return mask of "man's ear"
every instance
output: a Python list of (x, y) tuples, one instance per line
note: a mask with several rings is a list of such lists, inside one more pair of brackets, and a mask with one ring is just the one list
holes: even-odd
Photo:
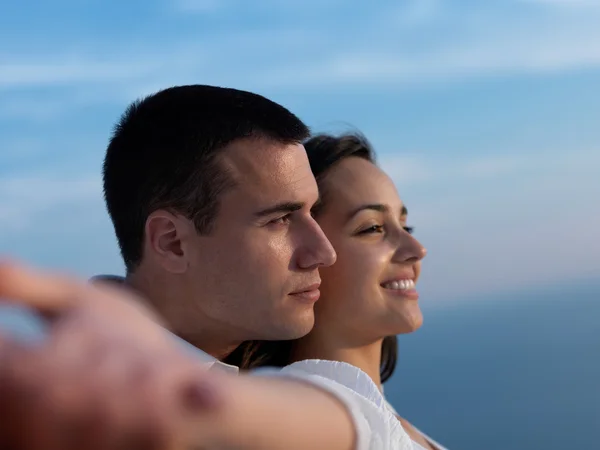
[(188, 267), (188, 256), (185, 251), (186, 247), (185, 242), (190, 236), (190, 221), (182, 216), (174, 214), (165, 210), (157, 210), (150, 214), (146, 221), (145, 230), (145, 250), (152, 254), (150, 255), (143, 255), (150, 257), (156, 261), (167, 271), (173, 273), (184, 273)]

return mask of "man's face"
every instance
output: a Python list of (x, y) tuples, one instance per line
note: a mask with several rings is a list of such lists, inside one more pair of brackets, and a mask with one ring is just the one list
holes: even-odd
[(307, 334), (314, 325), (313, 305), (318, 298), (319, 267), (334, 264), (336, 256), (333, 248), (311, 215), (311, 209), (318, 198), (318, 189), (303, 146), (298, 144), (279, 144), (271, 141), (246, 139), (236, 142), (224, 151), (220, 163), (233, 179), (236, 186), (221, 195), (220, 206), (212, 231), (207, 237), (192, 233), (185, 247), (189, 267), (184, 275), (189, 290), (194, 299), (194, 308), (213, 325), (228, 331), (229, 337), (240, 340), (261, 339), (265, 340), (294, 339)]

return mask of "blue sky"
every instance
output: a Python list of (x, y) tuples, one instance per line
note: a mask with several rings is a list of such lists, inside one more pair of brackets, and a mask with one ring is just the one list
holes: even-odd
[(600, 277), (600, 82), (600, 1), (568, 0), (441, 1), (423, 0), (364, 2), (345, 0), (290, 2), (275, 0), (238, 1), (216, 0), (131, 1), (59, 0), (52, 2), (3, 2), (0, 10), (0, 253), (85, 275), (123, 270), (101, 195), (100, 165), (111, 128), (128, 103), (137, 97), (174, 84), (201, 83), (222, 85), (257, 91), (287, 106), (317, 131), (341, 131), (353, 126), (365, 132), (379, 151), (381, 166), (394, 177), (419, 237), (428, 248), (421, 290), (433, 303), (479, 297), (494, 291)]

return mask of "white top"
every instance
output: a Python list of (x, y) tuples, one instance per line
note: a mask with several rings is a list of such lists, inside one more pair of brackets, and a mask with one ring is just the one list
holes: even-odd
[[(418, 429), (413, 425), (413, 428), (436, 450), (449, 450), (440, 444)], [(385, 401), (386, 405), (388, 408), (394, 415), (399, 416), (399, 415), (393, 406), (386, 400)], [(425, 450), (421, 445), (415, 442), (414, 445), (416, 450)]]
[[(383, 423), (389, 421), (399, 425), (398, 415), (394, 408), (388, 403), (380, 389), (368, 375), (359, 368), (344, 362), (312, 359), (296, 362), (284, 368), (282, 373), (301, 373), (321, 376), (336, 382), (345, 387), (382, 410), (377, 412), (378, 417), (374, 421), (375, 427), (379, 427)], [(406, 448), (414, 450), (426, 450), (419, 444), (411, 440), (403, 429), (399, 432), (396, 427), (390, 427), (390, 445), (394, 445), (395, 439), (402, 440), (403, 447), (380, 447), (374, 441), (370, 449), (389, 448)], [(420, 430), (416, 430), (437, 450), (448, 450), (424, 434)], [(412, 445), (407, 447), (405, 442), (406, 438)], [(399, 433), (402, 437), (397, 437), (392, 433)], [(373, 412), (369, 409), (364, 412)]]
[[(345, 405), (352, 417), (357, 431), (357, 450), (426, 450), (419, 443), (412, 441), (397, 418), (398, 414), (391, 404), (385, 398), (382, 392), (370, 377), (362, 370), (345, 362), (311, 359), (297, 362), (280, 369), (272, 368), (261, 368), (254, 371), (252, 375), (261, 376), (286, 376), (308, 382), (332, 394)], [(216, 369), (234, 373), (239, 371), (238, 367), (226, 364), (175, 336), (179, 340), (192, 352), (205, 363)], [(415, 428), (436, 450), (448, 450), (442, 446)]]
[(331, 393), (346, 405), (355, 422), (358, 438), (357, 449), (364, 450), (413, 450), (417, 449), (397, 418), (387, 407), (384, 397), (376, 385), (366, 373), (354, 366), (343, 362), (312, 359), (300, 361), (287, 366), (282, 369), (259, 369), (253, 372), (257, 375), (286, 376), (309, 382)]
[[(400, 449), (405, 447), (385, 447), (384, 441), (376, 435), (385, 432), (406, 434), (405, 430), (392, 430), (386, 431), (387, 426), (381, 427), (381, 424), (389, 419), (385, 414), (374, 413), (372, 406), (365, 407), (364, 398), (374, 403), (378, 408), (382, 406), (392, 413), (396, 422), (399, 415), (395, 409), (383, 395), (383, 390), (378, 388), (371, 378), (359, 368), (343, 362), (323, 360), (304, 360), (290, 365), (279, 371), (275, 369), (258, 369), (253, 374), (285, 375), (306, 380), (333, 394), (343, 402), (349, 410), (355, 409), (353, 418), (357, 428), (365, 426), (362, 415), (373, 416), (370, 420), (366, 417), (368, 430), (364, 430), (362, 434), (371, 436), (369, 443), (365, 437), (363, 447), (358, 446), (359, 449)], [(238, 373), (240, 368), (222, 362), (186, 342), (181, 341), (187, 346), (204, 362), (211, 365), (211, 369), (223, 370), (230, 373)], [(412, 425), (414, 429), (436, 450), (448, 450), (448, 449)], [(345, 390), (340, 388), (338, 384), (363, 397), (358, 404), (354, 404), (356, 399), (354, 396), (349, 396)], [(411, 440), (413, 450), (427, 450), (418, 443)], [(373, 433), (374, 429), (381, 431)], [(306, 378), (309, 374), (311, 378)], [(403, 438), (398, 441), (402, 442)]]
[[(395, 416), (387, 407), (385, 399), (375, 384), (368, 375), (359, 369), (346, 363), (321, 360), (306, 360), (286, 366), (282, 369), (272, 368), (261, 368), (252, 372), (252, 376), (260, 376), (287, 377), (309, 383), (333, 395), (345, 405), (354, 422), (357, 438), (356, 450), (423, 450), (415, 446)], [(198, 357), (215, 369), (231, 372), (238, 371), (237, 367), (222, 363), (213, 357), (183, 341)]]
[[(384, 397), (370, 377), (361, 370), (347, 363), (322, 360), (305, 360), (287, 366), (282, 369), (274, 368), (262, 368), (252, 371), (252, 376), (260, 376), (287, 377), (309, 383), (331, 394), (344, 404), (352, 418), (356, 430), (357, 440), (356, 450), (423, 450), (414, 444), (394, 414), (388, 409)], [(178, 340), (205, 363), (211, 366), (211, 370), (224, 370), (228, 372), (238, 372), (238, 367), (223, 363), (212, 356), (173, 335)]]

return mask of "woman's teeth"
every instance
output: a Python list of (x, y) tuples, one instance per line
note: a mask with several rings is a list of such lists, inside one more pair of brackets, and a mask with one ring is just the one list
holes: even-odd
[(413, 289), (415, 288), (415, 284), (413, 280), (407, 279), (405, 280), (393, 281), (383, 284), (382, 287), (386, 289), (397, 290), (408, 290)]

